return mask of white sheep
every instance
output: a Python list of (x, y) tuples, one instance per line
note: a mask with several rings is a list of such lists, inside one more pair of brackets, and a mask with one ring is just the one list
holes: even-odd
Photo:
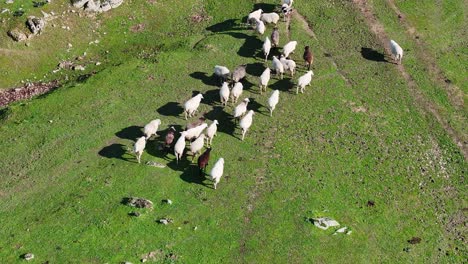
[(202, 94), (198, 94), (187, 101), (186, 101), (184, 105), (184, 110), (185, 118), (187, 121), (187, 117), (192, 117), (193, 115), (197, 110), (200, 104), (201, 100), (202, 98), (203, 100), (203, 96)]
[(295, 71), (296, 65), (296, 63), (291, 59), (287, 59), (283, 56), (285, 55), (281, 55), (280, 60), (283, 65), (285, 71), (288, 70), (290, 71), (291, 75), (292, 76), (293, 76)]
[(264, 23), (261, 20), (257, 19), (255, 20), (256, 24), (255, 29), (258, 34), (263, 35), (264, 33), (266, 28)]
[(287, 7), (291, 7), (293, 3), (294, 0), (282, 0), (282, 4), (284, 5), (285, 4), (289, 6)]
[(286, 58), (288, 58), (291, 53), (293, 53), (297, 45), (297, 41), (291, 41), (289, 42), (285, 45), (284, 45), (283, 49), (283, 53)]
[(237, 103), (238, 98), (240, 97), (243, 92), (243, 84), (240, 82), (236, 82), (231, 90), (230, 94), (231, 94), (232, 99), (233, 103)]
[(263, 50), (265, 57), (265, 62), (266, 62), (271, 49), (271, 47), (272, 45), (270, 40), (267, 36), (263, 45)]
[(271, 23), (275, 24), (276, 25), (279, 20), (280, 16), (276, 13), (272, 12), (274, 13), (263, 13), (260, 18), (263, 22), (268, 24)]
[(144, 127), (144, 133), (146, 137), (147, 141), (152, 135), (156, 135), (156, 133), (160, 124), (161, 124), (161, 120), (160, 119), (156, 119), (154, 120), (153, 120)]
[(211, 170), (210, 172), (211, 178), (214, 182), (214, 189), (216, 189), (221, 177), (222, 177), (224, 170), (224, 159), (220, 157)]
[(268, 84), (268, 83), (270, 79), (271, 72), (270, 68), (266, 68), (263, 72), (260, 77), (260, 93), (264, 92), (262, 91), (265, 90), (266, 92)]
[(240, 104), (235, 107), (233, 115), (235, 119), (242, 117), (247, 111), (247, 106), (250, 101), (249, 98), (245, 98)]
[(176, 157), (177, 164), (178, 164), (178, 160), (181, 159), (186, 145), (185, 144), (186, 131), (184, 131), (180, 133), (180, 136), (176, 142), (176, 143), (174, 147), (174, 153)]
[(225, 81), (230, 73), (230, 71), (227, 67), (223, 66), (216, 65), (214, 68), (214, 75), (219, 79), (217, 80), (221, 80), (221, 82)]
[(214, 120), (212, 124), (207, 128), (206, 133), (208, 144), (209, 145), (211, 146), (213, 137), (216, 136), (217, 130), (217, 125), (219, 124), (217, 120)]
[(206, 124), (208, 123), (204, 123), (196, 127), (189, 129), (184, 132), (186, 132), (185, 137), (187, 140), (191, 140), (195, 138), (198, 138), (199, 136), (208, 125)]
[(252, 124), (254, 112), (253, 110), (249, 110), (247, 114), (240, 120), (240, 124), (239, 124), (242, 131), (242, 140), (244, 140), (245, 135), (247, 131), (250, 127)]
[(397, 63), (401, 64), (402, 59), (403, 55), (403, 50), (400, 45), (393, 40), (390, 40), (390, 45), (393, 58)]
[(205, 136), (204, 134), (200, 134), (200, 136), (190, 144), (190, 150), (193, 156), (192, 158), (192, 162), (195, 158), (197, 154), (198, 155), (202, 149), (204, 145), (205, 141)]
[(249, 23), (253, 20), (255, 21), (260, 19), (261, 17), (262, 12), (263, 14), (263, 10), (261, 9), (257, 9), (259, 10), (254, 11), (250, 13), (249, 13), (247, 21)]
[(301, 89), (301, 93), (303, 93), (306, 85), (307, 86), (311, 84), (310, 83), (314, 74), (312, 70), (308, 71), (298, 79), (298, 84), (296, 92), (297, 95), (300, 87)]
[(229, 99), (230, 92), (229, 87), (227, 82), (224, 82), (221, 87), (219, 92), (220, 96), (221, 105), (226, 106)]
[(281, 79), (283, 79), (284, 67), (280, 60), (275, 56), (273, 56), (272, 66), (273, 70), (275, 70), (277, 76), (280, 75), (281, 75)]
[(271, 95), (269, 99), (268, 98), (268, 103), (270, 112), (270, 116), (272, 116), (272, 113), (276, 106), (279, 100), (279, 90), (274, 90)]
[(134, 145), (134, 147), (133, 151), (136, 155), (138, 162), (139, 163), (140, 163), (140, 159), (143, 152), (145, 148), (146, 144), (146, 140), (145, 136), (141, 136), (143, 137), (138, 138)]

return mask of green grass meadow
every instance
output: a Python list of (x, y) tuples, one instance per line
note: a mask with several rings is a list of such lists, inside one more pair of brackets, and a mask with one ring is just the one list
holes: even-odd
[[(273, 74), (266, 94), (259, 94), (258, 77), (264, 70), (262, 44), (273, 28), (268, 25), (265, 36), (258, 36), (244, 25), (246, 15), (257, 7), (271, 13), (280, 2), (199, 0), (145, 1), (130, 0), (106, 13), (90, 16), (83, 12), (69, 13), (56, 19), (57, 29), (47, 28), (43, 34), (29, 40), (30, 47), (0, 37), (0, 89), (15, 87), (23, 80), (61, 80), (62, 87), (30, 100), (16, 102), (0, 110), (0, 263), (21, 263), (23, 254), (31, 252), (36, 256), (30, 263), (140, 263), (141, 256), (157, 249), (162, 252), (155, 262), (163, 263), (464, 263), (468, 255), (466, 244), (467, 189), (465, 175), (468, 168), (465, 157), (441, 125), (415, 101), (405, 80), (394, 64), (363, 58), (361, 48), (369, 48), (382, 53), (384, 49), (351, 1), (296, 1), (293, 6), (306, 19), (317, 39), (311, 37), (295, 15), (289, 25), (280, 20), (280, 47), (290, 40), (298, 40), (298, 45), (292, 57), (299, 66), (297, 75), (280, 80)], [(172, 153), (167, 154), (157, 149), (169, 126), (175, 126), (180, 132), (185, 126), (181, 105), (197, 91), (206, 95), (199, 109), (210, 120), (219, 120), (218, 135), (214, 138), (209, 170), (220, 156), (225, 159), (225, 169), (217, 190), (213, 190), (211, 181), (198, 176), (198, 168), (186, 156), (178, 165)], [(466, 94), (466, 40), (463, 27), (452, 28), (449, 17), (439, 24), (420, 16), (421, 12), (438, 12), (427, 0), (421, 8), (403, 0), (394, 2), (421, 33), (427, 49), (435, 54), (449, 38), (457, 55), (447, 50), (436, 58), (437, 66)], [(398, 36), (403, 48), (410, 47), (402, 62), (424, 94), (465, 140), (467, 108), (452, 105), (446, 91), (433, 80), (412, 50), (416, 44), (401, 28), (385, 1), (370, 1), (388, 34)], [(231, 70), (244, 63), (248, 65), (242, 98), (252, 98), (248, 108), (255, 110), (254, 121), (243, 142), (239, 130), (231, 117), (234, 106), (220, 107), (218, 87), (211, 75), (214, 65), (225, 65)], [(149, 141), (139, 165), (130, 150), (144, 125), (156, 117), (162, 120), (158, 137)], [(307, 44), (314, 51), (313, 80), (303, 94), (295, 94), (296, 79), (306, 72), (301, 55)], [(333, 235), (335, 229), (321, 230), (306, 219), (319, 216), (332, 217), (352, 231), (350, 235)], [(87, 53), (81, 64), (86, 64), (86, 72), (66, 70), (50, 74), (61, 60), (72, 59)], [(465, 24), (466, 6), (462, 1), (443, 1), (446, 12), (456, 8), (453, 20)], [(154, 209), (136, 209), (121, 203), (125, 197), (145, 197), (154, 202)], [(271, 118), (266, 107), (272, 89), (280, 89), (280, 101)], [(55, 1), (43, 7), (47, 12), (68, 10), (67, 1)], [(21, 25), (24, 16), (0, 23), (1, 32)], [(166, 164), (166, 169), (144, 165), (148, 160)], [(174, 223), (164, 226), (156, 221), (164, 217), (174, 218)], [(64, 20), (72, 27), (71, 33), (60, 28)], [(27, 7), (26, 14), (40, 14), (37, 8)], [(422, 238), (419, 244), (407, 243), (414, 237)], [(133, 30), (137, 24), (144, 24), (143, 30)], [(163, 199), (172, 199), (173, 205), (162, 203)], [(139, 217), (129, 216), (130, 212), (141, 212)], [(67, 52), (67, 43), (73, 43), (73, 48)], [(88, 44), (98, 38), (100, 43)], [(200, 22), (193, 16), (203, 16)]]

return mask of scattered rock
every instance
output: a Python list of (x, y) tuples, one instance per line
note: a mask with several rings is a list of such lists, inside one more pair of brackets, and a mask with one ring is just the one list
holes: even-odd
[(35, 255), (34, 257), (34, 254), (30, 253), (27, 253), (23, 255), (23, 258), (28, 261), (34, 259)]
[(164, 253), (163, 251), (159, 249), (148, 253), (148, 254), (143, 255), (141, 258), (141, 262), (145, 262), (150, 260), (155, 262), (160, 261), (164, 258)]
[(164, 168), (167, 166), (165, 165), (164, 164), (153, 161), (149, 161), (145, 163), (147, 164), (146, 165), (159, 168)]
[(169, 199), (162, 200), (163, 203), (168, 203), (166, 204), (172, 205), (173, 202)]
[(101, 62), (96, 62), (95, 65), (97, 66), (101, 65)]
[(421, 242), (421, 238), (417, 237), (412, 237), (409, 241), (408, 239), (408, 243), (413, 244), (419, 244)]
[(45, 21), (44, 19), (33, 16), (28, 17), (28, 18), (26, 23), (31, 32), (35, 35), (41, 33), (45, 26)]
[(123, 0), (75, 0), (71, 0), (72, 5), (75, 7), (79, 8), (83, 8), (84, 6), (84, 10), (90, 12), (105, 12), (110, 10), (119, 6), (123, 3)]
[(375, 202), (373, 200), (369, 200), (367, 203), (368, 208), (369, 207), (371, 207), (375, 206)]
[(73, 63), (70, 61), (63, 61), (59, 63), (58, 66), (61, 69), (71, 69), (73, 67)]
[(7, 8), (2, 8), (0, 12), (0, 14), (6, 13), (11, 11)]
[(143, 31), (145, 28), (145, 24), (143, 23), (139, 23), (141, 24), (137, 24), (130, 27), (130, 31), (134, 32), (135, 33)]
[(134, 197), (130, 197), (132, 198), (126, 198), (124, 199), (124, 203), (130, 206), (140, 208), (153, 208), (153, 203), (149, 200), (142, 198)]
[(139, 217), (141, 214), (138, 212), (132, 212), (128, 214), (130, 215), (129, 216)]
[(6, 0), (5, 3), (8, 4), (12, 4), (15, 2), (12, 0)]
[(312, 218), (312, 220), (315, 226), (321, 229), (325, 230), (331, 227), (339, 226), (340, 225), (336, 220), (326, 217), (322, 217), (324, 218)]
[(76, 65), (72, 67), (73, 70), (78, 71), (79, 70), (80, 71), (84, 71), (85, 69), (85, 67), (81, 65)]
[(8, 34), (13, 40), (18, 42), (26, 40), (27, 38), (26, 34), (24, 34), (21, 30), (17, 29), (13, 29), (9, 31), (8, 30)]
[(45, 83), (41, 82), (25, 84), (23, 87), (11, 89), (6, 91), (0, 92), (0, 107), (5, 106), (12, 102), (25, 99), (28, 99), (34, 96), (45, 93), (54, 89), (58, 87), (59, 85), (58, 81), (51, 81), (53, 82)]
[(166, 225), (170, 223), (173, 223), (173, 219), (169, 218), (161, 218), (163, 219), (159, 219), (158, 222), (162, 224)]

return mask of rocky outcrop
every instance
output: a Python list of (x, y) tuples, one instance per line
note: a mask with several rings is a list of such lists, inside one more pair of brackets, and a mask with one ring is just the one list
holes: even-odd
[(44, 28), (46, 24), (44, 19), (33, 16), (29, 16), (26, 23), (27, 26), (34, 35), (39, 34), (41, 33)]
[(23, 41), (27, 39), (27, 35), (20, 30), (18, 29), (13, 29), (9, 31), (8, 32), (7, 34), (15, 41), (20, 42), (18, 41)]
[(85, 11), (94, 12), (105, 12), (110, 10), (119, 6), (123, 3), (123, 0), (75, 0), (71, 0), (72, 5), (75, 7), (80, 8), (84, 8)]

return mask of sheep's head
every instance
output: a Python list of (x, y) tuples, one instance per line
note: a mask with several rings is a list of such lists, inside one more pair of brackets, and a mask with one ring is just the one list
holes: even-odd
[(248, 103), (249, 102), (250, 102), (249, 98), (245, 98), (243, 101)]
[(219, 124), (217, 120), (214, 120), (213, 123), (217, 125), (218, 124)]
[(311, 50), (310, 49), (310, 47), (309, 46), (305, 46), (305, 51)]

